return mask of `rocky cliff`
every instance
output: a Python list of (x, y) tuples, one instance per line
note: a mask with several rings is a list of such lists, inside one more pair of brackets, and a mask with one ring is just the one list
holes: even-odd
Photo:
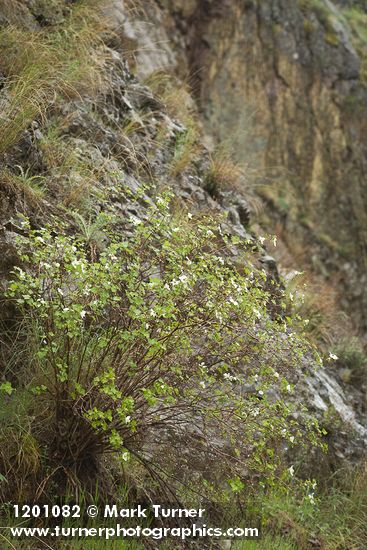
[[(366, 322), (366, 187), (365, 183), (366, 161), (366, 19), (361, 2), (332, 2), (328, 0), (274, 0), (269, 2), (243, 1), (218, 2), (214, 0), (185, 2), (171, 0), (154, 3), (144, 3), (138, 24), (125, 22), (125, 36), (144, 45), (141, 53), (138, 47), (136, 53), (141, 72), (146, 74), (160, 66), (179, 74), (190, 82), (204, 118), (206, 129), (217, 141), (229, 143), (240, 161), (247, 165), (259, 192), (277, 218), (291, 250), (302, 244), (304, 262), (329, 279), (336, 278), (341, 286), (341, 304), (351, 312), (362, 330)], [(149, 64), (143, 64), (148, 51), (153, 49)], [(144, 23), (144, 11), (155, 23)]]

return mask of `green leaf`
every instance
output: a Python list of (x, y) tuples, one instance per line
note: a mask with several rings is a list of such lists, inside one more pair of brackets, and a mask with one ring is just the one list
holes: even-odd
[(10, 395), (13, 393), (14, 389), (11, 384), (10, 382), (5, 382), (1, 384), (0, 385), (0, 392), (4, 393), (8, 395)]

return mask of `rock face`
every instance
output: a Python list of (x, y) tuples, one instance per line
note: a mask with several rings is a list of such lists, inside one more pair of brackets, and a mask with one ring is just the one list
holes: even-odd
[(358, 316), (365, 327), (367, 298), (365, 290), (366, 264), (366, 217), (367, 195), (365, 180), (367, 151), (365, 145), (366, 89), (361, 76), (361, 60), (354, 47), (343, 15), (329, 2), (301, 2), (275, 0), (267, 2), (222, 3), (210, 6), (206, 20), (199, 17), (201, 28), (194, 36), (199, 36), (191, 54), (193, 73), (198, 74), (197, 91), (210, 127), (222, 141), (235, 132), (235, 146), (239, 159), (254, 156), (272, 180), (263, 193), (282, 215), (289, 234), (311, 249), (316, 267), (328, 276), (337, 269), (344, 282), (352, 310), (358, 310)]
[[(367, 38), (362, 29), (366, 26), (365, 3), (356, 1), (304, 0), (248, 0), (234, 1), (212, 0), (165, 0), (155, 3), (145, 3), (148, 19), (157, 23), (125, 23), (125, 35), (137, 39), (143, 36), (143, 53), (136, 52), (144, 74), (160, 66), (179, 72), (189, 79), (205, 118), (207, 130), (219, 141), (230, 143), (239, 160), (258, 169), (257, 181), (260, 193), (278, 215), (285, 228), (290, 249), (296, 243), (304, 248), (308, 263), (327, 277), (337, 275), (346, 296), (342, 305), (350, 310), (361, 327), (367, 327), (366, 255), (367, 237), (367, 187), (365, 183), (367, 164), (366, 133), (367, 95), (366, 78)], [(153, 42), (156, 46), (150, 67), (143, 59)]]

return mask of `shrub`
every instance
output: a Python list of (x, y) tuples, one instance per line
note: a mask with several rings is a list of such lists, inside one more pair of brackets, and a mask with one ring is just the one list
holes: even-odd
[[(31, 230), (25, 225), (26, 236), (19, 237), (19, 248), (22, 265), (15, 268), (6, 296), (19, 308), (21, 319), (15, 329), (27, 343), (20, 361), (23, 366), (17, 384), (33, 395), (34, 433), (52, 472), (63, 472), (75, 487), (76, 480), (95, 477), (100, 456), (111, 451), (127, 464), (130, 456), (141, 461), (152, 472), (177, 467), (188, 452), (191, 460), (205, 455), (207, 466), (220, 467), (220, 486), (226, 481), (239, 492), (258, 475), (263, 483), (286, 475), (282, 460), (282, 442), (292, 446), (310, 441), (317, 443), (317, 425), (301, 416), (293, 416), (287, 397), (292, 390), (293, 368), (309, 348), (291, 327), (291, 320), (271, 319), (266, 309), (271, 296), (264, 289), (265, 273), (255, 271), (248, 262), (245, 242), (224, 236), (219, 221), (204, 215), (178, 223), (169, 211), (169, 195), (162, 195), (149, 208), (146, 222), (131, 217), (125, 237), (119, 240), (111, 230), (108, 243), (90, 259), (89, 250), (76, 237), (57, 235), (49, 229)], [(174, 459), (158, 449), (174, 431), (177, 447), (167, 445)], [(235, 246), (238, 250), (234, 256), (228, 251)], [(53, 478), (49, 473), (42, 487)], [(17, 389), (8, 399), (16, 399)]]

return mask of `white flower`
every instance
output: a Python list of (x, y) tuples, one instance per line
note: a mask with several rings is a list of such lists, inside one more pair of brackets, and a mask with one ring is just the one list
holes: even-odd
[(87, 295), (86, 296), (90, 293), (91, 289), (91, 286), (87, 284), (84, 289), (83, 291), (83, 295)]
[(130, 456), (128, 452), (124, 452), (122, 455), (122, 460), (127, 462), (129, 460), (129, 456)]
[(336, 361), (340, 358), (338, 356), (332, 353), (329, 353), (329, 358)]
[(265, 241), (266, 239), (266, 238), (262, 236), (259, 236), (258, 239), (262, 245)]
[(179, 279), (182, 283), (185, 283), (188, 279), (186, 275), (181, 275), (180, 274)]
[(155, 318), (156, 316), (157, 318), (157, 315), (154, 309), (152, 307), (149, 312), (151, 317)]
[(291, 443), (294, 443), (295, 439), (295, 437), (294, 436), (290, 436), (289, 441), (290, 439)]
[(237, 379), (237, 377), (233, 375), (232, 375), (229, 373), (224, 373), (223, 377), (227, 380), (230, 381), (236, 381)]
[(254, 376), (254, 381), (258, 381), (259, 376), (257, 374), (255, 375)]
[(86, 311), (84, 310), (83, 309), (80, 313), (80, 317), (83, 319), (84, 319), (86, 315)]
[(214, 234), (211, 230), (207, 230), (206, 235), (209, 237), (214, 236)]
[(239, 303), (231, 297), (229, 298), (229, 302), (233, 304), (234, 306), (238, 307), (239, 305)]
[(176, 233), (180, 231), (180, 228), (178, 227), (174, 228), (172, 230), (173, 233)]
[(238, 291), (242, 290), (241, 289), (240, 285), (236, 284), (238, 283), (232, 279), (231, 282), (230, 280), (232, 286)]
[(63, 308), (63, 312), (65, 313), (69, 311), (69, 308), (67, 307), (65, 308)]
[(255, 417), (257, 417), (259, 415), (259, 411), (258, 409), (254, 409), (253, 413), (252, 411), (252, 416)]
[(215, 316), (221, 323), (223, 319), (223, 318), (221, 314), (219, 312), (215, 311)]
[(135, 226), (137, 226), (141, 224), (143, 222), (140, 219), (135, 216), (130, 216), (130, 217), (129, 221)]
[(170, 290), (170, 287), (168, 283), (165, 283), (164, 288), (168, 290)]
[(221, 265), (225, 265), (223, 264), (225, 263), (223, 258), (221, 257), (218, 258), (219, 263), (221, 263)]
[(126, 416), (125, 421), (126, 425), (127, 424), (131, 422), (131, 416)]
[(264, 395), (264, 392), (261, 390), (258, 391), (258, 392), (260, 396)]
[(279, 377), (279, 373), (275, 371), (273, 374), (274, 374), (274, 377), (278, 379)]
[(294, 475), (294, 467), (293, 465), (289, 468), (288, 469), (288, 470), (291, 476), (293, 477)]
[(190, 221), (193, 217), (193, 215), (189, 212), (187, 215), (188, 219), (190, 219)]
[(286, 387), (286, 389), (290, 394), (291, 390), (291, 387), (289, 383)]
[(202, 381), (198, 384), (204, 389), (206, 388), (206, 387), (205, 383), (206, 382)]

